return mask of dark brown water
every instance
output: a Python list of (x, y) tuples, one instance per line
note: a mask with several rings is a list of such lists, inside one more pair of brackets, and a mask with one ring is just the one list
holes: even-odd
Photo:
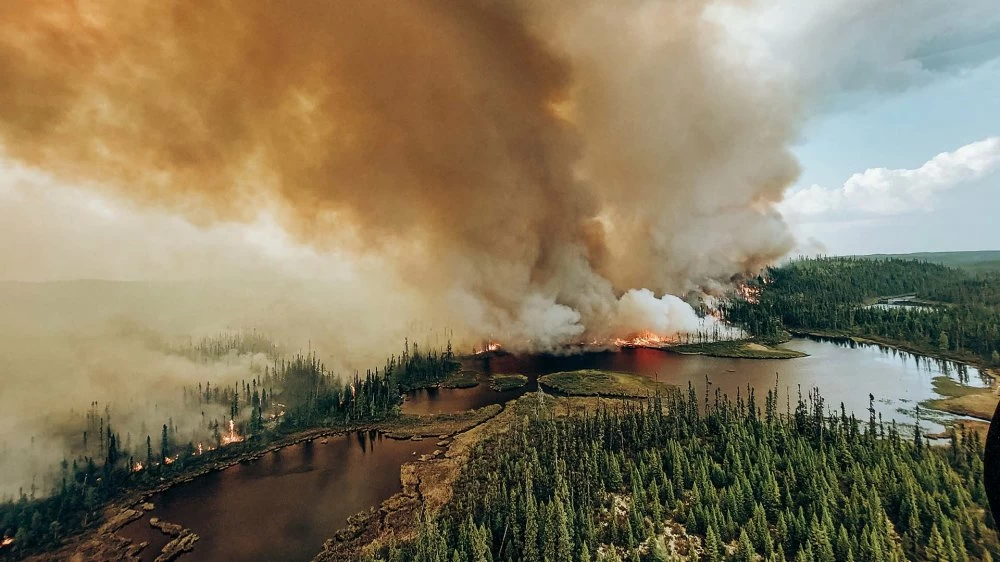
[[(378, 504), (400, 489), (400, 465), (434, 449), (434, 441), (398, 441), (363, 432), (330, 437), (325, 445), (321, 439), (280, 449), (256, 461), (231, 467), (174, 487), (151, 498), (155, 505), (152, 515), (190, 528), (201, 537), (192, 552), (181, 556), (186, 561), (238, 560), (242, 561), (309, 560), (320, 551), (324, 541), (345, 524), (349, 516)], [(143, 552), (143, 560), (153, 560), (168, 538), (148, 525), (149, 514), (120, 530), (122, 536), (152, 542)]]
[[(157, 505), (152, 515), (189, 527), (201, 536), (193, 552), (182, 556), (181, 560), (304, 561), (318, 553), (323, 543), (355, 513), (377, 505), (400, 489), (399, 470), (402, 464), (434, 449), (434, 441), (395, 441), (369, 433), (349, 434), (280, 449), (254, 462), (238, 465), (167, 490), (151, 500)], [(537, 388), (537, 376), (551, 372), (588, 368), (632, 372), (686, 388), (690, 380), (702, 400), (708, 376), (711, 394), (717, 388), (733, 398), (749, 385), (756, 389), (758, 406), (763, 407), (766, 390), (778, 386), (781, 411), (788, 396), (793, 409), (798, 391), (820, 387), (828, 408), (839, 409), (840, 403), (866, 421), (869, 392), (876, 397), (875, 408), (886, 419), (913, 426), (913, 407), (921, 401), (936, 397), (931, 384), (935, 376), (946, 376), (970, 386), (984, 387), (990, 383), (977, 370), (872, 346), (843, 346), (832, 342), (797, 339), (784, 346), (810, 354), (807, 358), (787, 360), (743, 360), (679, 355), (646, 348), (568, 356), (498, 356), (466, 362), (465, 367), (482, 372), (481, 385), (470, 389), (439, 389), (418, 391), (408, 395), (403, 409), (410, 414), (459, 411), (505, 401)], [(144, 553), (144, 560), (152, 560), (168, 539), (148, 526), (148, 515), (122, 529), (121, 534), (153, 543)], [(500, 393), (488, 388), (488, 373), (523, 373), (530, 379), (524, 388)], [(940, 421), (947, 415), (927, 413), (920, 424), (925, 432), (941, 431)]]
[[(488, 376), (479, 375), (480, 383), (477, 387), (466, 389), (434, 388), (416, 390), (407, 394), (403, 407), (404, 413), (419, 414), (427, 414), (464, 411), (498, 403), (503, 403), (519, 396), (527, 391), (536, 389), (537, 376), (531, 377), (528, 384), (523, 388), (499, 392), (490, 389)], [(466, 360), (463, 365), (469, 370), (486, 371), (486, 363), (480, 360)], [(518, 372), (509, 370), (496, 372)]]

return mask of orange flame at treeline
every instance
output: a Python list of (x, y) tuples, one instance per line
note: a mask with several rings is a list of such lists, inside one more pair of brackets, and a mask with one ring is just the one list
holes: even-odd
[[(229, 422), (229, 429), (227, 434), (223, 435), (221, 441), (222, 446), (237, 442), (243, 441), (244, 438), (236, 432), (235, 423), (232, 419)], [(130, 468), (132, 472), (140, 472), (148, 467), (141, 461), (136, 461)], [(200, 441), (197, 445), (197, 450), (193, 455), (202, 455), (206, 450), (210, 451), (215, 450), (215, 447), (209, 447), (206, 449)], [(170, 465), (177, 461), (181, 457), (177, 455), (165, 457), (163, 464)], [(152, 463), (155, 465), (160, 463)]]
[(746, 301), (751, 304), (759, 304), (762, 290), (759, 286), (757, 286), (746, 284), (741, 284), (736, 287), (736, 292)]
[(479, 355), (485, 353), (499, 351), (503, 346), (498, 342), (490, 340), (480, 349), (474, 349), (473, 352), (474, 355)]
[(222, 436), (222, 444), (227, 445), (233, 443), (242, 441), (243, 437), (238, 434), (235, 429), (235, 425), (234, 420), (231, 419), (229, 422), (229, 430), (227, 434)]
[(662, 336), (649, 331), (642, 331), (625, 338), (615, 338), (611, 343), (618, 347), (662, 347), (666, 345), (681, 342), (677, 336), (672, 337)]
[[(640, 331), (624, 337), (618, 337), (604, 341), (596, 340), (580, 343), (579, 346), (605, 349), (612, 346), (622, 348), (635, 347), (653, 347), (658, 348), (682, 342), (682, 334), (677, 334), (670, 336), (660, 335), (650, 331)], [(490, 340), (480, 348), (473, 348), (473, 355), (480, 355), (501, 350), (503, 347), (501, 343)]]
[(0, 541), (0, 548), (8, 546), (14, 543), (14, 538), (12, 537), (3, 537), (2, 541)]
[[(706, 318), (717, 323), (713, 333), (711, 328), (701, 332), (679, 332), (665, 335), (646, 330), (642, 330), (622, 336), (578, 342), (575, 346), (605, 349), (612, 347), (626, 348), (639, 347), (660, 348), (690, 342), (692, 336), (698, 341), (706, 338), (733, 339), (743, 336), (739, 329), (728, 324), (723, 311), (708, 301), (708, 306), (702, 310)], [(741, 283), (734, 286), (735, 295), (752, 304), (759, 304), (763, 289), (760, 285), (745, 283)], [(473, 355), (480, 355), (501, 350), (504, 345), (490, 338), (479, 347), (473, 347)], [(764, 279), (763, 284), (769, 283), (769, 279)]]

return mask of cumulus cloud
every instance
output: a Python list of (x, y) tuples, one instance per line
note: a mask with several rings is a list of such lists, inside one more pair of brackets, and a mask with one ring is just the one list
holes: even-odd
[(789, 218), (817, 217), (834, 214), (862, 213), (880, 215), (893, 215), (916, 211), (932, 211), (937, 194), (983, 178), (1000, 169), (1000, 137), (990, 137), (961, 147), (951, 152), (940, 153), (918, 168), (907, 169), (872, 168), (852, 175), (841, 187), (831, 188), (814, 185), (791, 192), (779, 206), (782, 213)]

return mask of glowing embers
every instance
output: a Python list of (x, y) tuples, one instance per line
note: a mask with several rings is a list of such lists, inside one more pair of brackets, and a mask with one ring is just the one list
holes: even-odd
[(12, 537), (8, 537), (4, 536), (0, 542), (0, 548), (4, 548), (9, 546), (13, 544), (14, 542), (14, 538)]
[(232, 443), (239, 442), (243, 441), (243, 437), (236, 432), (234, 420), (231, 419), (229, 422), (229, 429), (227, 434), (223, 435), (221, 442), (224, 446)]

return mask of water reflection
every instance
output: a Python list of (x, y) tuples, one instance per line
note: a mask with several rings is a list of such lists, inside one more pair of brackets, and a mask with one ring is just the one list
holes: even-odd
[[(433, 441), (398, 441), (382, 437), (376, 432), (354, 432), (291, 446), (266, 454), (257, 460), (203, 476), (153, 497), (156, 507), (152, 515), (190, 528), (201, 536), (193, 552), (183, 555), (183, 560), (243, 560), (248, 561), (309, 560), (320, 550), (324, 541), (345, 524), (350, 515), (376, 505), (400, 489), (400, 465), (434, 449)], [(149, 514), (125, 527), (120, 533), (136, 540), (149, 540), (153, 544), (143, 551), (143, 560), (153, 560), (168, 539), (148, 526)]]
[[(410, 394), (403, 411), (418, 413), (456, 411), (501, 402), (537, 388), (537, 377), (552, 372), (581, 369), (602, 369), (635, 373), (685, 388), (690, 381), (700, 396), (707, 390), (713, 395), (716, 389), (732, 398), (752, 387), (762, 403), (766, 390), (778, 388), (779, 404), (794, 404), (800, 391), (804, 395), (818, 386), (830, 409), (839, 410), (842, 402), (847, 411), (867, 419), (869, 393), (876, 397), (875, 411), (886, 420), (912, 426), (915, 421), (915, 404), (938, 397), (933, 388), (933, 378), (942, 375), (969, 387), (989, 387), (993, 381), (978, 369), (962, 364), (930, 358), (883, 346), (859, 343), (847, 338), (813, 338), (795, 338), (782, 347), (808, 353), (809, 357), (787, 360), (752, 360), (683, 355), (643, 348), (562, 356), (541, 355), (531, 356), (502, 355), (470, 360), (463, 366), (488, 375), (494, 373), (521, 373), (530, 377), (527, 387), (506, 393), (493, 392), (485, 383), (471, 389), (438, 389)], [(928, 411), (920, 425), (927, 432), (943, 431), (942, 421), (950, 416), (946, 414)]]
[[(384, 439), (376, 432), (355, 432), (288, 447), (268, 454), (258, 460), (213, 473), (171, 489), (153, 498), (157, 506), (152, 515), (190, 527), (202, 537), (192, 553), (184, 555), (184, 560), (309, 560), (350, 515), (378, 504), (399, 489), (400, 465), (434, 449), (434, 440), (415, 442)], [(537, 388), (537, 376), (558, 371), (591, 368), (631, 372), (683, 387), (691, 383), (700, 397), (718, 392), (734, 397), (754, 387), (761, 405), (766, 390), (777, 388), (779, 405), (793, 407), (800, 390), (804, 397), (814, 387), (820, 388), (829, 409), (839, 411), (841, 406), (867, 420), (869, 393), (876, 397), (875, 410), (886, 420), (913, 426), (914, 405), (936, 396), (931, 382), (939, 375), (973, 387), (989, 387), (991, 380), (975, 368), (845, 339), (798, 338), (783, 346), (807, 353), (810, 357), (788, 360), (744, 360), (681, 355), (650, 349), (633, 349), (566, 356), (497, 356), (467, 360), (464, 367), (482, 373), (480, 386), (469, 389), (429, 389), (408, 394), (403, 411), (421, 413), (458, 411), (504, 402)], [(148, 515), (126, 527), (121, 534), (153, 543), (144, 553), (144, 560), (152, 560), (168, 539), (148, 526)], [(527, 386), (506, 392), (491, 391), (486, 377), (493, 373), (521, 373), (530, 377)], [(921, 425), (925, 432), (939, 432), (947, 415), (927, 413)]]

